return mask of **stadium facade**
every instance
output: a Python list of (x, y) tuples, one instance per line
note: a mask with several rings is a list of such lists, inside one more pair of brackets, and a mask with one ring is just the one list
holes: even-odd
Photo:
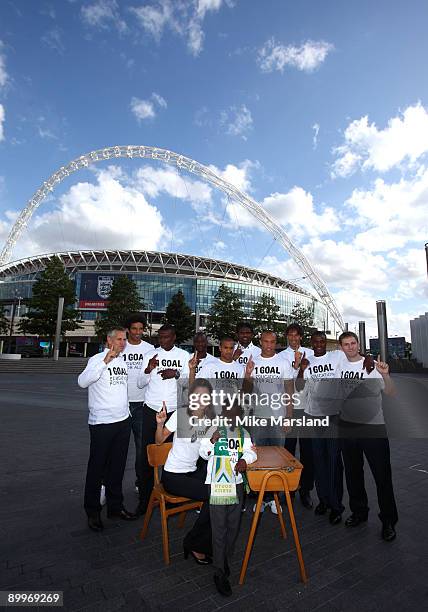
[(148, 251), (126, 250), (87, 250), (56, 253), (31, 257), (9, 263), (0, 269), (0, 303), (10, 312), (13, 303), (19, 301), (19, 317), (25, 314), (27, 301), (31, 297), (33, 284), (53, 255), (60, 258), (76, 286), (77, 307), (81, 310), (84, 323), (82, 329), (70, 334), (70, 340), (86, 337), (88, 342), (94, 334), (94, 322), (106, 310), (108, 293), (116, 275), (127, 275), (136, 282), (140, 295), (146, 305), (148, 318), (155, 324), (160, 321), (172, 296), (181, 288), (189, 305), (200, 318), (200, 326), (204, 325), (216, 293), (223, 282), (240, 295), (245, 314), (250, 315), (254, 304), (264, 292), (273, 296), (280, 307), (282, 315), (288, 316), (297, 302), (313, 308), (315, 324), (320, 329), (334, 329), (334, 322), (330, 320), (325, 306), (309, 292), (291, 282), (258, 270), (219, 260), (189, 255)]

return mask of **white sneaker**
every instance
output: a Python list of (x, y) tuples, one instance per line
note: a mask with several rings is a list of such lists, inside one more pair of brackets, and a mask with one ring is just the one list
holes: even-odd
[(100, 497), (100, 502), (101, 506), (104, 506), (106, 504), (106, 500), (105, 487), (104, 485), (101, 486)]
[[(266, 504), (270, 507), (271, 512), (276, 515), (278, 514), (277, 508), (275, 502), (275, 500), (272, 500)], [(280, 505), (280, 511), (282, 514), (282, 508)]]
[[(260, 508), (260, 513), (263, 513), (267, 504), (263, 501)], [(257, 511), (256, 510), (256, 505), (258, 504), (254, 504), (253, 508), (253, 512)]]
[(137, 485), (135, 485), (135, 492), (138, 496), (139, 494), (139, 489)]

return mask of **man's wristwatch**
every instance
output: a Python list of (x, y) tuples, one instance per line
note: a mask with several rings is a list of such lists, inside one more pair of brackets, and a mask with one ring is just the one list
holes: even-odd
[(179, 370), (176, 370), (175, 378), (177, 381), (180, 377), (180, 373)]

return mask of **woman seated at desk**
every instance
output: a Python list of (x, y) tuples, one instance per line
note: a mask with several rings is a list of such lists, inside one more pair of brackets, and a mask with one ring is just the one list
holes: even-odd
[[(167, 492), (171, 494), (188, 498), (192, 500), (204, 502), (194, 526), (185, 536), (183, 544), (185, 558), (191, 555), (197, 564), (204, 565), (212, 564), (212, 541), (209, 504), (210, 486), (205, 484), (207, 463), (199, 457), (200, 442), (209, 427), (201, 428), (192, 426), (189, 421), (189, 416), (213, 418), (214, 414), (211, 402), (207, 403), (207, 396), (211, 397), (212, 387), (208, 380), (202, 379), (196, 379), (190, 387), (191, 408), (176, 410), (167, 420), (167, 413), (165, 404), (157, 416), (156, 444), (161, 444), (174, 432), (173, 444), (164, 467), (161, 480)], [(185, 412), (178, 415), (178, 410)]]

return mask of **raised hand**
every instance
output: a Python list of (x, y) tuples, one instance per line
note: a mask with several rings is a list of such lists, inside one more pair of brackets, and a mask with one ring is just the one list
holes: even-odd
[(159, 355), (155, 354), (149, 361), (145, 371), (146, 374), (148, 374), (155, 368), (159, 365), (159, 363), (157, 357)]
[(114, 358), (116, 358), (118, 353), (112, 348), (110, 348), (110, 349), (104, 358), (104, 362), (107, 364), (111, 362)]
[(366, 355), (365, 357), (364, 355), (363, 368), (367, 371), (368, 375), (375, 367), (375, 363), (374, 359), (372, 355)]
[(242, 348), (238, 345), (233, 354), (233, 360), (235, 361), (241, 356), (243, 352)]
[(189, 366), (189, 370), (196, 370), (197, 365), (199, 364), (200, 360), (198, 357), (198, 354), (196, 350), (195, 351), (193, 357), (189, 360), (188, 364)]
[(293, 365), (294, 369), (299, 369), (300, 367), (301, 361), (302, 359), (305, 355), (305, 353), (302, 354), (300, 351), (295, 351)]
[(167, 411), (165, 402), (163, 402), (162, 405), (162, 409), (158, 412), (156, 414), (156, 421), (157, 425), (159, 425), (163, 426), (167, 418)]
[(216, 430), (213, 434), (210, 440), (211, 443), (214, 444), (218, 441), (220, 437), (220, 433), (219, 430)]
[(378, 356), (378, 358), (375, 362), (375, 366), (377, 370), (383, 377), (388, 375), (389, 373), (389, 367), (387, 363), (385, 362), (380, 361), (380, 356)]
[(245, 372), (245, 378), (250, 378), (255, 366), (255, 364), (251, 355), (246, 365)]
[(309, 365), (309, 360), (305, 357), (306, 353), (304, 352), (301, 358), (300, 362), (300, 366), (299, 366), (302, 371), (306, 370), (306, 369)]

